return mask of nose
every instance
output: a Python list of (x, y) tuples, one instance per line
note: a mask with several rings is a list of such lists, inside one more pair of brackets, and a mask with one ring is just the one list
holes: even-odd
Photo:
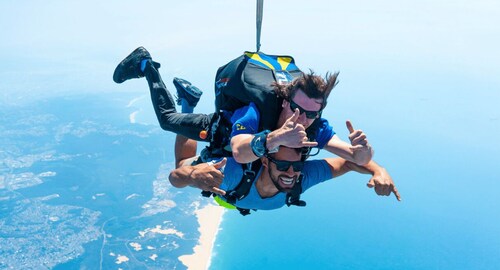
[(286, 172), (289, 176), (293, 176), (295, 173), (294, 169), (293, 171), (293, 167), (291, 164)]

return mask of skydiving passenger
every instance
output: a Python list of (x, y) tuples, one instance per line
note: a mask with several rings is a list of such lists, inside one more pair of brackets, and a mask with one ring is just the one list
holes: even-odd
[[(392, 191), (399, 201), (400, 197), (397, 189), (380, 183), (392, 182), (391, 178), (385, 169), (371, 162), (363, 167), (340, 158), (330, 158), (302, 161), (301, 149), (280, 146), (277, 152), (261, 157), (262, 167), (257, 171), (253, 182), (242, 199), (238, 193), (236, 198), (231, 198), (232, 193), (239, 186), (244, 174), (244, 167), (233, 158), (225, 158), (219, 161), (191, 165), (192, 158), (181, 159), (181, 166), (171, 172), (169, 178), (172, 185), (178, 188), (183, 188), (189, 186), (213, 192), (223, 207), (228, 203), (236, 207), (244, 215), (249, 214), (250, 210), (270, 210), (280, 208), (285, 205), (292, 205), (305, 206), (305, 202), (299, 199), (300, 195), (312, 186), (341, 175), (352, 170), (363, 173), (372, 175), (368, 186), (375, 186), (376, 194), (388, 196)], [(187, 139), (183, 145), (186, 157), (196, 155), (196, 141)], [(295, 201), (292, 196), (298, 196)]]
[[(312, 146), (322, 148), (347, 160), (360, 165), (368, 164), (373, 155), (373, 151), (364, 134), (361, 130), (354, 130), (350, 122), (345, 123), (350, 132), (349, 137), (351, 144), (345, 142), (338, 138), (326, 119), (320, 117), (320, 113), (326, 105), (327, 98), (337, 81), (337, 74), (329, 75), (324, 79), (312, 73), (300, 77), (289, 84), (275, 86), (276, 93), (282, 98), (281, 110), (278, 118), (277, 129), (272, 131), (264, 130), (259, 130), (260, 112), (253, 103), (237, 110), (231, 115), (223, 117), (229, 119), (232, 125), (231, 140), (231, 148), (233, 157), (240, 163), (246, 163), (256, 160), (268, 152), (276, 151), (280, 145), (295, 148)], [(215, 131), (211, 129), (221, 116), (217, 113), (207, 114), (192, 114), (193, 110), (200, 98), (203, 92), (183, 79), (174, 78), (178, 96), (177, 103), (182, 106), (182, 113), (177, 113), (174, 100), (164, 84), (158, 71), (160, 64), (153, 61), (148, 51), (140, 46), (124, 59), (115, 70), (113, 78), (116, 83), (121, 83), (129, 79), (146, 77), (149, 85), (153, 106), (161, 127), (165, 130), (173, 132), (195, 140), (210, 141), (219, 134), (220, 126)], [(314, 128), (316, 136), (313, 141), (309, 141), (305, 133)], [(316, 119), (318, 124), (311, 126)], [(226, 133), (221, 137), (228, 137)]]

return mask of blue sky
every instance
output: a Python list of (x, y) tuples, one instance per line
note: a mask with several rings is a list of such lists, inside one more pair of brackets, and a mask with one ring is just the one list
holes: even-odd
[[(342, 138), (347, 138), (345, 119), (351, 119), (355, 127), (365, 130), (376, 151), (375, 160), (388, 168), (401, 192), (404, 201), (398, 204), (394, 198), (379, 198), (363, 185), (367, 177), (349, 176), (311, 192), (308, 197), (310, 211), (285, 210), (260, 215), (248, 223), (267, 231), (260, 223), (271, 215), (291, 222), (299, 219), (306, 226), (315, 226), (314, 220), (319, 218), (325, 227), (334, 226), (342, 234), (354, 237), (364, 228), (359, 225), (338, 225), (347, 220), (372, 223), (375, 232), (390, 227), (391, 241), (375, 237), (368, 244), (380, 243), (391, 252), (406, 258), (407, 265), (398, 256), (399, 267), (411, 265), (415, 268), (456, 268), (456, 264), (439, 262), (439, 258), (453, 258), (464, 261), (463, 268), (478, 266), (472, 254), (488, 261), (478, 268), (489, 268), (488, 263), (498, 262), (493, 255), (500, 252), (500, 231), (497, 225), (500, 220), (498, 174), (495, 170), (500, 162), (500, 112), (498, 105), (500, 98), (500, 4), (494, 0), (460, 1), (317, 1), (265, 0), (261, 51), (266, 53), (292, 55), (301, 69), (313, 68), (316, 72), (340, 71), (340, 83), (334, 91), (324, 114)], [(139, 45), (145, 46), (162, 66), (161, 72), (168, 85), (173, 76), (184, 77), (206, 91), (197, 111), (211, 112), (213, 108), (213, 79), (217, 68), (245, 51), (255, 49), (255, 1), (81, 1), (7, 1), (0, 2), (0, 103), (36, 102), (39, 98), (75, 93), (127, 92), (147, 96), (146, 83), (140, 79), (116, 86), (111, 79), (112, 72), (119, 61)], [(144, 121), (156, 124), (152, 108), (145, 97), (143, 104)], [(333, 208), (332, 218), (325, 218), (313, 209), (330, 204), (343, 207)], [(423, 259), (411, 253), (419, 249)], [(311, 235), (312, 241), (325, 235)]]

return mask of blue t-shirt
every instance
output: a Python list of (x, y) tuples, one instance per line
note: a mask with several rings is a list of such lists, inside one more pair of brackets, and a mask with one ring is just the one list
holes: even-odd
[[(235, 110), (230, 120), (233, 125), (232, 128), (231, 137), (240, 134), (254, 134), (259, 132), (258, 127), (259, 127), (260, 115), (259, 111), (253, 102), (246, 106)], [(319, 118), (320, 123), (316, 135), (315, 141), (318, 142), (318, 148), (322, 149), (335, 134), (333, 130), (332, 126), (330, 126), (327, 120), (323, 118)]]
[[(236, 200), (236, 206), (242, 208), (251, 209), (270, 210), (280, 208), (286, 204), (286, 193), (280, 192), (272, 197), (266, 198), (262, 198), (258, 192), (256, 187), (256, 183), (264, 167), (262, 167), (258, 173), (254, 182), (247, 196), (241, 200)], [(302, 183), (302, 193), (311, 187), (332, 178), (332, 175), (330, 167), (325, 160), (314, 160), (312, 161), (306, 161), (302, 171), (303, 176)], [(243, 170), (242, 165), (238, 163), (232, 158), (228, 158), (224, 170), (224, 178), (220, 188), (226, 191), (232, 190), (238, 185), (242, 178), (243, 174)]]

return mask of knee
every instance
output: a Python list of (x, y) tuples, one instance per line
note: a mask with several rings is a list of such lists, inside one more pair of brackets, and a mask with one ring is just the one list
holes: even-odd
[(161, 128), (166, 131), (172, 131), (171, 127), (173, 126), (169, 123), (164, 121), (160, 121), (160, 123), (159, 123)]

